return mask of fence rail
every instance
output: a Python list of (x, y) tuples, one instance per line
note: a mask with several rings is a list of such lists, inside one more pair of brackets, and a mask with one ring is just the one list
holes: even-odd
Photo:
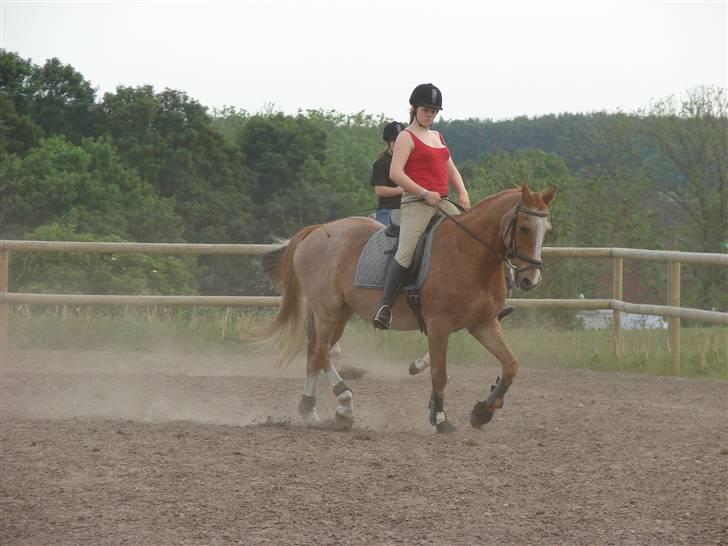
[[(618, 357), (621, 353), (621, 312), (668, 317), (673, 368), (677, 373), (680, 362), (680, 319), (687, 319), (728, 325), (728, 313), (680, 307), (680, 275), (682, 263), (721, 266), (728, 267), (728, 255), (721, 254), (614, 248), (544, 247), (541, 254), (547, 258), (609, 258), (613, 260), (613, 288), (612, 299), (509, 299), (523, 309), (613, 310), (612, 347)], [(4, 361), (4, 355), (7, 345), (7, 306), (13, 304), (69, 305), (182, 306), (276, 306), (280, 304), (280, 297), (244, 296), (173, 296), (36, 294), (8, 292), (8, 268), (10, 252), (72, 252), (114, 254), (129, 253), (175, 255), (260, 255), (280, 247), (280, 245), (262, 244), (188, 244), (166, 243), (116, 243), (0, 240), (0, 359)], [(669, 293), (665, 306), (622, 302), (623, 273), (623, 259), (668, 262)]]

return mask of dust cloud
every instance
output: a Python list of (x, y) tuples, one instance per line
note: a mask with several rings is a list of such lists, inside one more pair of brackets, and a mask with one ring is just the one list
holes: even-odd
[[(299, 424), (297, 405), (301, 395), (305, 376), (305, 359), (300, 355), (286, 368), (277, 368), (274, 357), (250, 350), (235, 354), (174, 352), (172, 347), (161, 345), (155, 352), (81, 351), (47, 350), (11, 351), (0, 371), (0, 415), (36, 419), (59, 419), (90, 417), (148, 422), (182, 421), (239, 426), (276, 423)], [(357, 399), (357, 383), (363, 379), (374, 384), (396, 381), (423, 381), (423, 393), (427, 393), (428, 373), (412, 379), (407, 372), (409, 362), (397, 362), (382, 357), (372, 350), (365, 351), (356, 343), (344, 344), (343, 353), (333, 358), (333, 363), (354, 391), (357, 426), (372, 430), (387, 429), (386, 409)], [(335, 400), (327, 381), (322, 375), (318, 384), (318, 412), (322, 419), (330, 418), (334, 411)]]

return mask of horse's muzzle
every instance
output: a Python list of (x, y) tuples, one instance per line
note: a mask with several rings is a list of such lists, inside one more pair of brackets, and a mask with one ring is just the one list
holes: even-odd
[(527, 291), (531, 289), (535, 286), (527, 277), (523, 277), (523, 278), (518, 279), (517, 283), (520, 289), (524, 291)]
[(516, 284), (518, 288), (524, 291), (528, 291), (537, 287), (541, 282), (541, 277), (538, 273), (533, 280), (529, 276), (523, 275), (516, 275)]

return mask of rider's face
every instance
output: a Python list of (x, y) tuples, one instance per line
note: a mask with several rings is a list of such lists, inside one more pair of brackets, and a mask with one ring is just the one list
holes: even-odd
[(423, 106), (418, 106), (416, 111), (416, 115), (419, 122), (423, 125), (428, 126), (432, 124), (439, 111), (434, 108)]

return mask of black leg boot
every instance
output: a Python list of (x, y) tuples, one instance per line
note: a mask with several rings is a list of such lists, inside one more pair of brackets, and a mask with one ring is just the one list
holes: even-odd
[(506, 283), (506, 287), (509, 292), (514, 288), (515, 284), (515, 280), (513, 271), (509, 266), (504, 265), (504, 276)]
[[(504, 266), (504, 274), (509, 298), (511, 293), (512, 289), (515, 285), (515, 281), (514, 277), (513, 270), (507, 266)], [(500, 321), (512, 313), (516, 309), (512, 304), (505, 303), (499, 312), (497, 316), (498, 320)]]
[(512, 305), (507, 303), (503, 305), (496, 318), (500, 321), (511, 314), (515, 309), (516, 308)]
[(409, 269), (402, 266), (393, 258), (387, 270), (384, 286), (382, 305), (374, 316), (372, 321), (375, 328), (380, 329), (389, 329), (391, 325), (391, 308), (395, 301), (398, 293), (407, 278), (409, 273)]

